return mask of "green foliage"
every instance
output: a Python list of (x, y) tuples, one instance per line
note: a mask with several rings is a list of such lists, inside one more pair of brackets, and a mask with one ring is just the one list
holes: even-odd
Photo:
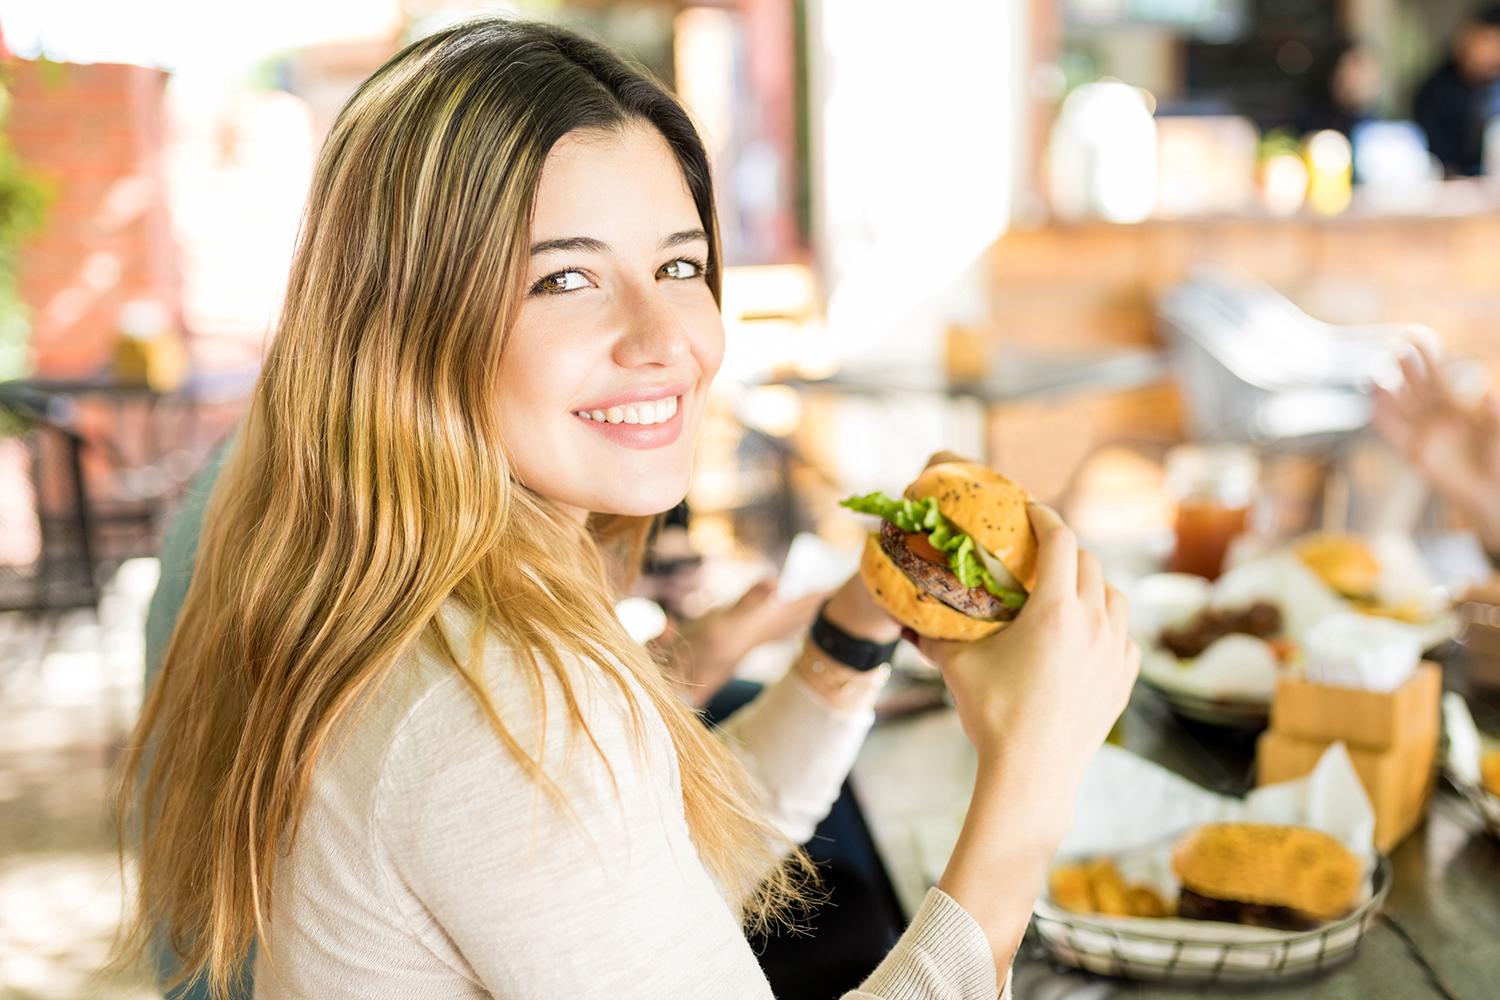
[(0, 76), (0, 379), (18, 378), (26, 373), (30, 322), (29, 314), (17, 291), (17, 271), (20, 248), (26, 238), (41, 228), (48, 206), (55, 194), (53, 187), (23, 166), (12, 145), (5, 127), (10, 105), (9, 81), (6, 76)]

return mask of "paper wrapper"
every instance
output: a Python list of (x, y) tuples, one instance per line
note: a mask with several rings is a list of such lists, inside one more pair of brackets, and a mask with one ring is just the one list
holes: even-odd
[(1397, 622), (1350, 613), (1339, 613), (1327, 617), (1310, 628), (1304, 637), (1305, 675), (1308, 681), (1319, 684), (1381, 692), (1392, 692), (1408, 681), (1421, 661), (1422, 641), (1417, 628)]
[[(1376, 863), (1373, 808), (1342, 743), (1328, 748), (1312, 773), (1300, 780), (1259, 788), (1243, 799), (1217, 794), (1121, 748), (1105, 744), (1089, 768), (1080, 791), (1073, 826), (1058, 852), (1057, 862), (1106, 856), (1113, 858), (1127, 882), (1148, 883), (1166, 899), (1175, 900), (1180, 887), (1170, 868), (1171, 848), (1181, 833), (1209, 822), (1251, 822), (1301, 826), (1319, 830), (1336, 838), (1366, 864), (1366, 886), (1359, 901), (1369, 897), (1369, 876)], [(1208, 936), (1248, 941), (1274, 940), (1287, 932), (1242, 925), (1191, 920), (1087, 916), (1090, 922), (1143, 929), (1188, 940)], [(958, 825), (951, 817), (918, 827), (919, 848), (925, 872), (934, 883), (940, 875), (957, 838)]]

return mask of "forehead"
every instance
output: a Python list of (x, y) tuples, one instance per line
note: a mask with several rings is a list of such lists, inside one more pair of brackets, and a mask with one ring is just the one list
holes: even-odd
[(612, 244), (646, 239), (654, 244), (663, 234), (697, 227), (702, 223), (678, 162), (663, 136), (648, 124), (633, 123), (618, 131), (576, 131), (563, 137), (553, 148), (544, 163), (533, 214), (532, 235), (534, 241), (572, 236), (591, 236)]

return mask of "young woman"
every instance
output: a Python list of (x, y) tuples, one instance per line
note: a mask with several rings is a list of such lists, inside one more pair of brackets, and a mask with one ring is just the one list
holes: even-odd
[[(256, 997), (763, 997), (770, 994), (742, 928), (777, 919), (804, 894), (805, 859), (795, 849), (832, 801), (869, 725), (882, 671), (854, 671), (809, 644), (787, 677), (711, 734), (611, 614), (650, 519), (685, 495), (696, 431), (722, 351), (716, 231), (706, 154), (682, 108), (660, 87), (599, 46), (555, 28), (488, 19), (451, 28), (407, 47), (358, 89), (331, 129), (317, 169), (282, 317), (247, 419), (214, 492), (188, 595), (139, 728), (121, 798), (141, 832), (136, 946), (160, 927), (185, 968), (222, 995), (254, 942)], [(991, 641), (926, 649), (946, 674), (981, 763), (972, 806), (949, 868), (898, 945), (855, 996), (992, 999), (1014, 952), (1086, 762), (1123, 706), (1136, 665), (1119, 599), (1051, 512), (1037, 508), (1041, 581), (1021, 619)], [(854, 643), (887, 644), (897, 631), (852, 580), (824, 612)]]

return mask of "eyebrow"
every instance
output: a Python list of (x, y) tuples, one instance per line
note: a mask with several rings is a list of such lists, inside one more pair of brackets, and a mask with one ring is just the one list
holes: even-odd
[[(610, 252), (609, 244), (594, 238), (581, 236), (573, 236), (539, 241), (531, 246), (530, 255), (535, 256), (551, 252), (564, 251), (603, 254)], [(698, 241), (708, 242), (707, 233), (701, 228), (673, 232), (659, 242), (659, 249), (664, 250)]]

